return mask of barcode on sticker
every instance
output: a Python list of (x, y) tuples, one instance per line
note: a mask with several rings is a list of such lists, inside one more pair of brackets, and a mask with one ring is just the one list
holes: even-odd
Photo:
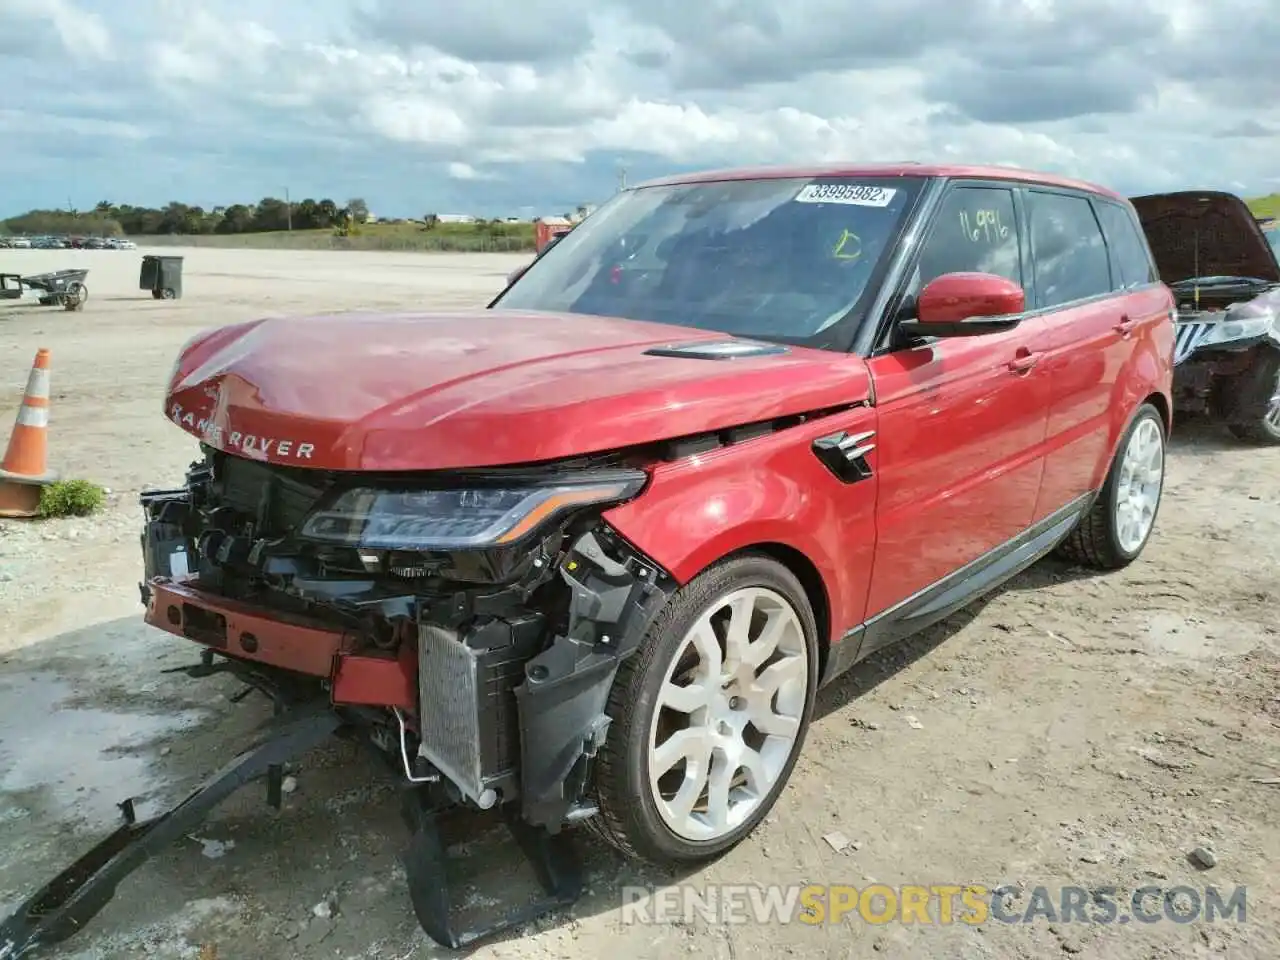
[(828, 183), (826, 184), (809, 184), (802, 188), (795, 198), (795, 202), (810, 203), (833, 203), (873, 207), (886, 207), (895, 195), (896, 189), (877, 186), (840, 183)]

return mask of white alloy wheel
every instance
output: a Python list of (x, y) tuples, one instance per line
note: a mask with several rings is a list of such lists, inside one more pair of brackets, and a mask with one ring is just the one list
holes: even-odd
[(1142, 547), (1150, 533), (1161, 496), (1164, 466), (1164, 437), (1159, 425), (1154, 419), (1147, 418), (1140, 421), (1128, 440), (1122, 459), (1115, 499), (1115, 534), (1121, 548), (1128, 553), (1133, 553)]
[(686, 841), (715, 841), (740, 827), (766, 799), (787, 768), (801, 733), (810, 680), (809, 649), (800, 617), (792, 604), (779, 593), (760, 586), (732, 590), (710, 604), (687, 631), (659, 689), (648, 735), (648, 778), (653, 802), (669, 830)]

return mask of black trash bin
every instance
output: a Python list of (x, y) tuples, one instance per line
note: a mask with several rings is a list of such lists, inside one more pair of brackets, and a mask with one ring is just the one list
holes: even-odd
[(151, 291), (154, 299), (176, 299), (182, 297), (183, 256), (167, 256), (145, 255), (142, 261), (139, 283), (140, 289)]

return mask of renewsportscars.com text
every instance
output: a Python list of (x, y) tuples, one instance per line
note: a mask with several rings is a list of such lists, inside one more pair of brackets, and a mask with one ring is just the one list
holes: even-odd
[(1246, 921), (1246, 888), (1144, 886), (1129, 890), (1106, 886), (1023, 889), (1015, 886), (953, 885), (818, 885), (764, 886), (743, 883), (702, 887), (676, 886), (663, 888), (623, 887), (621, 917), (623, 924), (686, 923), (699, 919), (712, 923), (800, 923), (812, 925), (860, 922), (871, 924), (1023, 924), (1041, 920), (1054, 923), (1137, 924)]

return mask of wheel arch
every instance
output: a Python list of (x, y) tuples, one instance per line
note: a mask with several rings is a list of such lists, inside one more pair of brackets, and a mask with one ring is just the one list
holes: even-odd
[[(763, 556), (780, 564), (797, 578), (812, 611), (817, 631), (816, 639), (820, 671), (825, 669), (833, 638), (839, 633), (837, 621), (849, 613), (840, 609), (840, 591), (844, 585), (840, 578), (838, 569), (819, 543), (809, 542), (810, 549), (805, 549), (803, 532), (781, 524), (763, 524), (731, 529), (694, 549), (679, 552), (662, 550), (645, 551), (666, 568), (676, 583), (683, 587), (705, 571), (734, 558), (751, 555)], [(610, 525), (626, 540), (635, 543), (625, 525), (617, 525), (610, 517)]]
[(1148, 395), (1138, 406), (1148, 403), (1155, 407), (1161, 418), (1165, 428), (1166, 436), (1170, 435), (1173, 427), (1172, 410), (1169, 399), (1164, 393), (1157, 391)]
[(1095, 467), (1094, 488), (1099, 489), (1105, 481), (1120, 451), (1120, 447), (1128, 430), (1143, 406), (1149, 404), (1154, 407), (1164, 426), (1166, 442), (1171, 431), (1172, 421), (1171, 405), (1167, 396), (1156, 390), (1132, 405), (1126, 417), (1118, 423), (1103, 456)]

